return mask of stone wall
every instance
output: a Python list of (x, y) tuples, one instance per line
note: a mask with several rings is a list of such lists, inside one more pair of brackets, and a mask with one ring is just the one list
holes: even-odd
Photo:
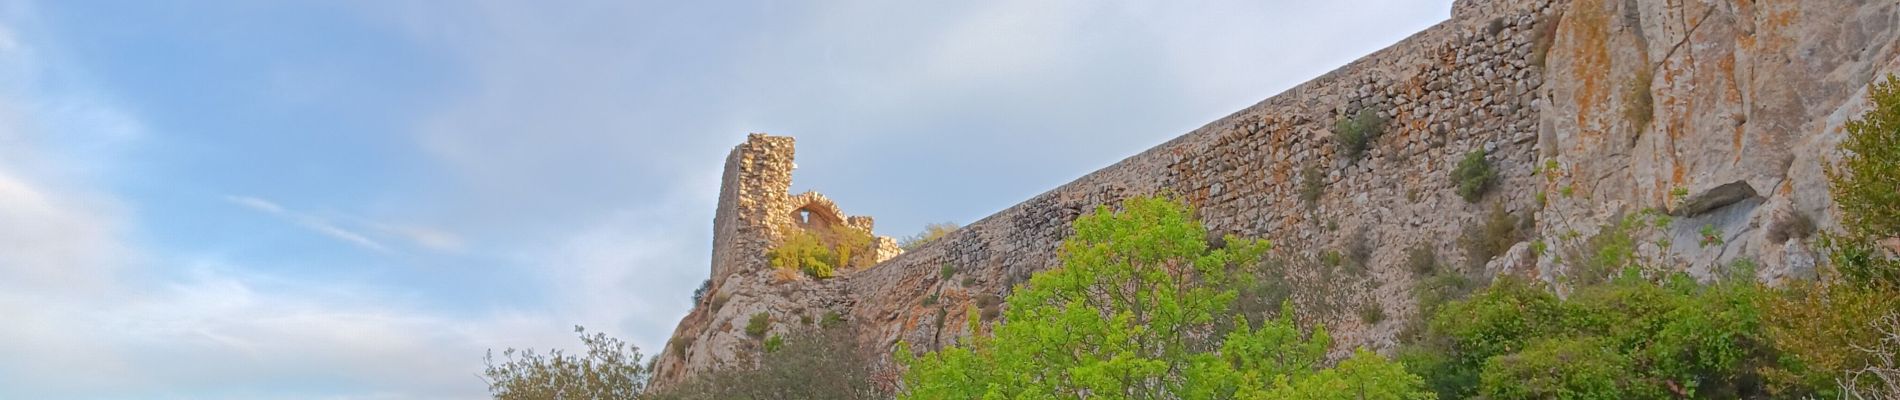
[[(1896, 1), (1835, 0), (1787, 2), (1623, 0), (1458, 0), (1452, 19), (1297, 87), (976, 222), (932, 244), (830, 281), (720, 286), (746, 311), (694, 309), (675, 336), (698, 338), (682, 355), (662, 357), (661, 383), (726, 362), (748, 345), (728, 322), (740, 313), (766, 310), (788, 322), (822, 312), (838, 312), (859, 327), (861, 344), (882, 351), (900, 339), (920, 350), (938, 349), (970, 334), (962, 310), (977, 307), (990, 324), (998, 299), (1031, 274), (1057, 265), (1057, 251), (1075, 217), (1134, 195), (1168, 192), (1194, 205), (1211, 232), (1273, 240), (1303, 321), (1327, 323), (1340, 348), (1392, 349), (1400, 329), (1417, 314), (1412, 292), (1415, 276), (1403, 267), (1408, 247), (1432, 248), (1443, 262), (1496, 274), (1520, 274), (1562, 284), (1566, 267), (1556, 255), (1607, 222), (1646, 208), (1674, 214), (1678, 222), (1640, 234), (1642, 256), (1705, 278), (1737, 260), (1755, 260), (1765, 281), (1812, 274), (1814, 259), (1808, 239), (1767, 233), (1799, 216), (1828, 229), (1834, 220), (1821, 169), (1834, 155), (1844, 121), (1865, 109), (1864, 89), (1876, 76), (1899, 70)], [(1530, 218), (1529, 233), (1497, 259), (1472, 259), (1457, 242), (1464, 229), (1495, 209)], [(1460, 159), (1481, 149), (1500, 173), (1495, 189), (1475, 203), (1457, 196), (1449, 174)], [(1389, 122), (1361, 158), (1346, 158), (1333, 135), (1336, 122), (1361, 110), (1372, 110)], [(1346, 272), (1314, 261), (1359, 247), (1371, 249), (1362, 271)], [(1720, 246), (1692, 246), (1705, 226), (1725, 238)], [(1301, 200), (1309, 168), (1321, 190), (1312, 202)], [(1354, 310), (1380, 309), (1387, 318), (1367, 322)]]

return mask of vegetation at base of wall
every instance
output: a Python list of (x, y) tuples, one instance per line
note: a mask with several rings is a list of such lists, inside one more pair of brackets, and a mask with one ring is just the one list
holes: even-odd
[[(738, 366), (699, 374), (686, 381), (647, 393), (639, 398), (645, 400), (806, 399), (881, 400), (890, 398), (892, 388), (888, 375), (867, 361), (876, 356), (858, 348), (852, 331), (843, 327), (800, 331), (781, 337), (775, 350), (758, 354), (748, 354), (755, 359), (738, 360)], [(630, 398), (626, 397), (598, 397), (603, 398)]]
[(899, 239), (898, 244), (900, 248), (906, 251), (910, 251), (915, 250), (944, 237), (950, 234), (961, 228), (958, 224), (950, 222), (928, 223), (922, 231), (915, 235), (906, 237)]
[(1505, 210), (1501, 204), (1497, 204), (1481, 217), (1467, 224), (1462, 230), (1462, 234), (1458, 242), (1466, 257), (1468, 269), (1473, 271), (1480, 270), (1492, 259), (1504, 253), (1513, 245), (1527, 237), (1532, 221), (1526, 217), (1520, 217)]
[(755, 338), (762, 338), (770, 327), (771, 317), (769, 313), (765, 312), (759, 312), (752, 315), (749, 319), (744, 331), (746, 335)]
[[(1207, 247), (1205, 230), (1186, 205), (1162, 197), (1135, 197), (1124, 202), (1121, 213), (1102, 208), (1075, 221), (1075, 233), (1063, 245), (1061, 267), (1038, 273), (1009, 297), (1005, 318), (987, 335), (977, 335), (967, 344), (917, 356), (901, 341), (894, 357), (908, 368), (899, 399), (1038, 398), (1078, 397), (1091, 392), (1129, 398), (1286, 398), (1297, 394), (1304, 398), (1329, 398), (1350, 393), (1371, 398), (1428, 399), (1421, 378), (1406, 373), (1399, 365), (1365, 350), (1329, 369), (1324, 366), (1330, 339), (1323, 326), (1307, 330), (1294, 326), (1289, 303), (1279, 317), (1256, 326), (1243, 317), (1229, 321), (1240, 288), (1250, 285), (1251, 270), (1269, 246), (1264, 242), (1229, 237), (1220, 250)], [(973, 312), (969, 326), (977, 326)]]
[(601, 333), (587, 335), (583, 327), (577, 326), (573, 329), (588, 350), (583, 354), (572, 354), (557, 350), (541, 353), (532, 349), (518, 350), (511, 348), (503, 351), (501, 360), (496, 359), (492, 350), (484, 357), (486, 366), (481, 376), (487, 384), (492, 398), (500, 400), (532, 400), (562, 398), (633, 398), (644, 390), (651, 371), (638, 347)]
[(1486, 153), (1482, 148), (1470, 152), (1460, 161), (1452, 172), (1451, 178), (1455, 185), (1458, 195), (1469, 203), (1476, 203), (1493, 187), (1497, 177), (1497, 172), (1486, 158)]
[(1342, 157), (1349, 160), (1356, 160), (1361, 157), (1376, 139), (1383, 134), (1387, 120), (1378, 115), (1378, 111), (1370, 108), (1361, 108), (1349, 117), (1340, 119), (1335, 125), (1334, 134), (1335, 140)]
[(819, 234), (801, 229), (794, 229), (776, 246), (767, 253), (773, 267), (782, 272), (795, 271), (816, 279), (827, 279), (836, 275), (839, 271), (868, 266), (875, 262), (874, 257), (868, 250), (872, 250), (873, 236), (865, 230), (849, 226), (833, 226), (830, 231), (833, 244), (827, 244)]
[(837, 254), (816, 235), (803, 230), (794, 230), (783, 242), (769, 252), (771, 263), (777, 269), (783, 271), (799, 271), (811, 277), (820, 279), (829, 278), (835, 274), (838, 258)]

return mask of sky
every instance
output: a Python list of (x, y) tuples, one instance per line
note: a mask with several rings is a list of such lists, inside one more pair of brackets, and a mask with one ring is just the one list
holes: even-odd
[(480, 373), (485, 350), (575, 348), (574, 325), (660, 350), (709, 268), (712, 214), (724, 155), (750, 131), (795, 136), (799, 151), (793, 191), (823, 191), (851, 214), (877, 217), (877, 233), (901, 238), (933, 222), (967, 223), (1123, 159), (1406, 37), (1448, 17), (1451, 0), (1227, 1), (636, 1), (190, 0), (158, 2), (0, 0), (0, 398), (125, 399), (467, 399), (487, 396)]

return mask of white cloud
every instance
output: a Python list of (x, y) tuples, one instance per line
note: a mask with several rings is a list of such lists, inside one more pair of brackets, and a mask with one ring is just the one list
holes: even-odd
[(392, 251), (383, 241), (372, 238), (372, 234), (379, 237), (401, 239), (417, 247), (440, 252), (457, 252), (463, 250), (463, 241), (458, 235), (444, 230), (424, 226), (375, 221), (359, 217), (339, 218), (363, 229), (346, 228), (338, 220), (289, 209), (276, 202), (252, 196), (228, 195), (223, 198), (229, 203), (277, 217), (303, 228), (340, 241), (378, 252)]

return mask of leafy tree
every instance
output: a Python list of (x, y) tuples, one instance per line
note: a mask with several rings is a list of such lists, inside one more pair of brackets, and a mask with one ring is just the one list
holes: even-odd
[[(1104, 207), (1075, 221), (1075, 234), (1062, 245), (1062, 267), (1036, 274), (1007, 299), (1005, 318), (988, 337), (979, 333), (970, 343), (917, 357), (901, 342), (895, 358), (908, 367), (900, 399), (1040, 398), (1337, 398), (1351, 394), (1369, 398), (1430, 398), (1420, 380), (1384, 358), (1364, 352), (1333, 369), (1322, 370), (1325, 351), (1331, 342), (1322, 326), (1307, 334), (1293, 326), (1290, 309), (1255, 329), (1244, 317), (1225, 318), (1251, 274), (1245, 273), (1270, 246), (1264, 242), (1229, 237), (1223, 249), (1208, 249), (1205, 232), (1185, 205), (1163, 197), (1137, 197), (1126, 200), (1120, 213)], [(981, 326), (973, 309), (969, 326)]]
[(1844, 152), (1840, 163), (1826, 170), (1830, 183), (1831, 193), (1842, 212), (1841, 224), (1845, 231), (1844, 235), (1829, 235), (1825, 243), (1834, 250), (1831, 260), (1842, 275), (1851, 282), (1862, 284), (1878, 282), (1887, 285), (1900, 284), (1900, 262), (1886, 256), (1888, 250), (1900, 252), (1900, 248), (1882, 249), (1881, 241), (1900, 241), (1900, 77), (1889, 75), (1885, 80), (1874, 84), (1869, 95), (1874, 107), (1859, 118), (1848, 122), (1846, 128), (1848, 135), (1840, 145)]
[(942, 238), (959, 229), (960, 226), (951, 222), (944, 222), (940, 223), (932, 223), (925, 226), (923, 231), (913, 236), (903, 238), (899, 242), (899, 247), (906, 251), (914, 250)]
[(643, 356), (637, 347), (601, 333), (588, 336), (583, 327), (575, 326), (575, 332), (589, 350), (583, 355), (569, 354), (558, 349), (545, 353), (538, 353), (532, 349), (518, 350), (512, 348), (504, 350), (499, 365), (492, 351), (483, 359), (487, 365), (483, 374), (493, 398), (504, 400), (583, 399), (629, 399), (642, 393), (651, 371), (642, 361)]

